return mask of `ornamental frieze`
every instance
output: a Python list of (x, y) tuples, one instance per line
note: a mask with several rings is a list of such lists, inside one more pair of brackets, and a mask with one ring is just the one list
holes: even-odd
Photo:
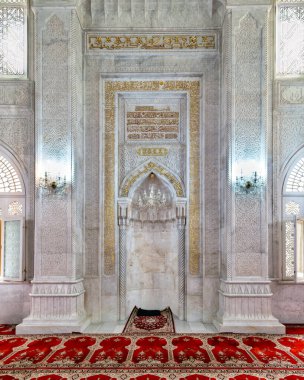
[(168, 50), (193, 49), (195, 50), (216, 49), (216, 38), (215, 34), (205, 35), (200, 35), (195, 35), (113, 35), (87, 35), (88, 50), (92, 50), (96, 49), (103, 50), (119, 50), (123, 49), (148, 50)]

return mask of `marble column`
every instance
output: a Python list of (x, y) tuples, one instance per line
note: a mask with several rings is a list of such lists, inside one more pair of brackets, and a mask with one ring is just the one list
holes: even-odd
[(127, 239), (128, 217), (128, 198), (122, 198), (118, 200), (118, 214), (119, 236), (119, 320), (124, 321), (126, 318), (126, 294), (127, 272)]
[(32, 9), (34, 16), (34, 38), (35, 60), (34, 68), (36, 105), (35, 112), (36, 164), (35, 231), (35, 259), (34, 278), (32, 283), (30, 315), (17, 327), (17, 333), (67, 333), (83, 331), (89, 322), (84, 307), (84, 289), (82, 275), (83, 253), (83, 158), (82, 73), (82, 32), (76, 9), (76, 1), (69, 0), (62, 2), (32, 0)]
[[(224, 108), (223, 114), (222, 143), (227, 149), (222, 149), (222, 184), (221, 198), (223, 202), (222, 217), (222, 245), (221, 276), (219, 295), (219, 310), (214, 323), (220, 332), (269, 333), (283, 333), (286, 329), (272, 316), (271, 305), (271, 293), (268, 269), (268, 204), (267, 157), (268, 147), (271, 143), (268, 136), (271, 129), (271, 111), (273, 19), (273, 9), (270, 1), (253, 0), (248, 6), (240, 0), (228, 0), (223, 29), (223, 90), (222, 97)], [(240, 189), (240, 176), (252, 183)], [(254, 188), (253, 172), (257, 172), (258, 186)]]
[(185, 275), (186, 271), (186, 259), (185, 255), (186, 249), (185, 243), (186, 233), (186, 201), (184, 198), (183, 200), (179, 199), (176, 203), (176, 214), (178, 234), (178, 290), (179, 310), (179, 314), (178, 316), (180, 320), (186, 320), (185, 309), (186, 285)]

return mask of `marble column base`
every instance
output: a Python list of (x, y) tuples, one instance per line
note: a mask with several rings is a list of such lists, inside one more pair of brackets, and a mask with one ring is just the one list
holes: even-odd
[(16, 334), (44, 334), (82, 332), (89, 325), (90, 321), (86, 314), (84, 307), (84, 289), (82, 279), (62, 282), (56, 281), (32, 281), (32, 292), (30, 293), (31, 303), (31, 311), (29, 316), (24, 319), (21, 324), (17, 325), (16, 330)]
[(24, 319), (22, 323), (16, 326), (16, 335), (27, 334), (58, 334), (79, 332), (79, 333), (83, 332), (90, 325), (91, 319), (86, 317), (81, 320), (67, 320), (57, 321), (51, 320), (37, 321)]
[(229, 333), (236, 333), (259, 334), (285, 334), (286, 329), (284, 325), (282, 325), (279, 321), (275, 319), (259, 321), (259, 320), (225, 320), (220, 321), (216, 319), (213, 322), (213, 323), (217, 330), (222, 333), (224, 332)]
[(241, 282), (235, 281), (221, 281), (219, 292), (219, 310), (213, 323), (219, 332), (244, 333), (256, 333), (285, 334), (285, 326), (278, 321), (272, 314), (271, 307), (271, 298), (272, 294), (270, 288), (270, 281)]

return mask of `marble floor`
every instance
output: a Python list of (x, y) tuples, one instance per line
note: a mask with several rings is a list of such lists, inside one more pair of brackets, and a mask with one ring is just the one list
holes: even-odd
[[(176, 333), (216, 333), (217, 331), (213, 324), (204, 324), (200, 322), (191, 322), (181, 321), (176, 318), (174, 318), (175, 327)], [(83, 333), (112, 333), (117, 334), (122, 332), (126, 322), (105, 322), (104, 323), (94, 324), (90, 324)]]

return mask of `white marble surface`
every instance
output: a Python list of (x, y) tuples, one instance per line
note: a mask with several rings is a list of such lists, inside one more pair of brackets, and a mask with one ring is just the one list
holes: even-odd
[(178, 277), (178, 263), (177, 228), (175, 224), (167, 225), (166, 230), (161, 223), (157, 223), (149, 228), (130, 228), (128, 234), (127, 282), (126, 303), (126, 314), (129, 315), (134, 306), (149, 309), (162, 309), (168, 306), (172, 309), (173, 313), (178, 314), (178, 291), (177, 287)]
[[(174, 317), (174, 321), (176, 333), (216, 333), (217, 331), (214, 325), (210, 324), (206, 324), (199, 322), (191, 322), (181, 321)], [(84, 333), (111, 333), (115, 334), (120, 332), (121, 334), (127, 321), (122, 322), (108, 322), (93, 324), (89, 325), (85, 330)]]
[(271, 287), (273, 292), (272, 303), (272, 307), (273, 315), (277, 318), (283, 323), (298, 324), (304, 324), (304, 283), (294, 284), (288, 284), (273, 282)]
[(30, 310), (30, 298), (29, 294), (31, 290), (31, 284), (24, 282), (17, 283), (0, 282), (0, 323), (7, 324), (17, 324), (21, 322), (23, 318), (29, 314)]

